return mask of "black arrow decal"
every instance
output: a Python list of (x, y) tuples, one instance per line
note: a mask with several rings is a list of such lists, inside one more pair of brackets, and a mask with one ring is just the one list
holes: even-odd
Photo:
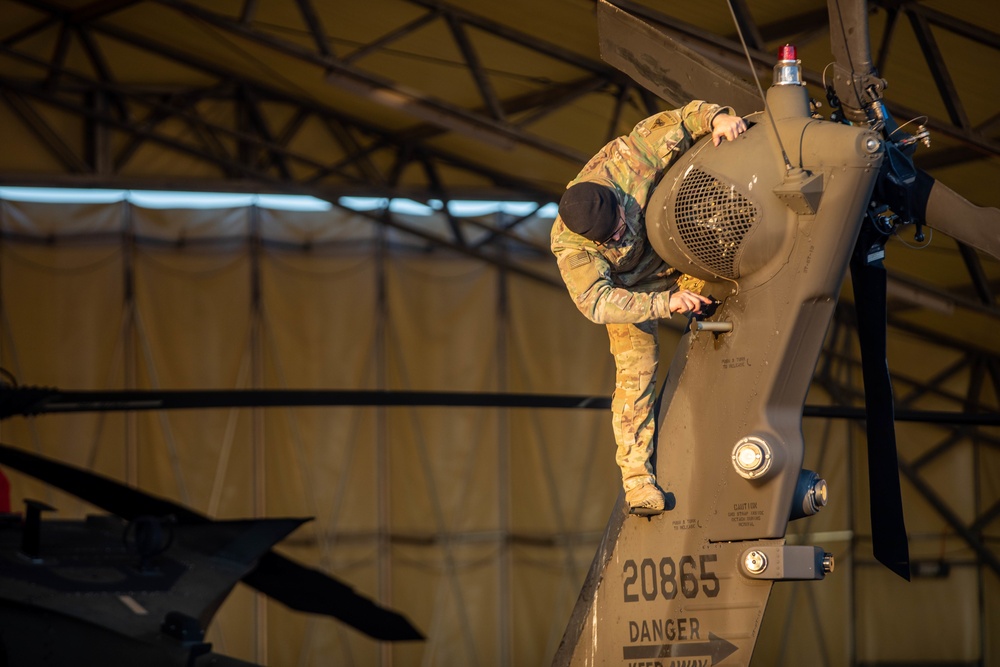
[(671, 644), (660, 644), (624, 646), (623, 651), (624, 660), (635, 660), (665, 658), (700, 657), (707, 656), (711, 658), (713, 666), (735, 652), (738, 647), (730, 642), (709, 632), (709, 642), (686, 642)]

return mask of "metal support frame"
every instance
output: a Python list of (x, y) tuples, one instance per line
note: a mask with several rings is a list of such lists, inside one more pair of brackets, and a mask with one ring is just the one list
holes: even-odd
[[(472, 133), (485, 142), (528, 147), (567, 162), (568, 172), (589, 157), (528, 130), (529, 125), (587, 91), (602, 91), (620, 103), (635, 96), (649, 102), (619, 71), (563, 48), (439, 0), (407, 0), (425, 12), (364, 45), (341, 48), (323, 27), (311, 0), (295, 0), (308, 41), (287, 39), (253, 22), (258, 3), (246, 0), (236, 16), (215, 12), (187, 0), (126, 0), (93, 2), (73, 11), (43, 0), (15, 0), (47, 13), (47, 17), (11, 35), (0, 35), (0, 54), (38, 66), (41, 77), (35, 80), (0, 78), (3, 99), (24, 119), (27, 107), (55, 105), (86, 120), (86, 137), (69, 137), (59, 149), (49, 138), (41, 142), (58, 154), (70, 173), (86, 174), (88, 186), (98, 180), (113, 187), (134, 148), (108, 165), (109, 129), (130, 136), (132, 143), (155, 142), (216, 166), (226, 179), (250, 179), (269, 189), (296, 191), (304, 184), (337, 175), (340, 185), (385, 192), (395, 186), (376, 170), (347, 161), (333, 168), (316, 157), (294, 152), (289, 148), (302, 119), (278, 132), (263, 105), (286, 105), (344, 127), (363, 150), (342, 144), (345, 153), (363, 161), (374, 150), (394, 150), (399, 157), (417, 154), (490, 180), (495, 188), (522, 193), (526, 197), (552, 197), (555, 193), (502, 171), (430, 147), (429, 138), (448, 131)], [(373, 102), (396, 106), (405, 99), (405, 110), (424, 122), (401, 132), (385, 130), (303, 96), (290, 95), (250, 76), (221, 67), (200, 56), (129, 31), (108, 20), (115, 12), (147, 3), (180, 13), (194, 22), (247, 41), (260, 48), (327, 72)], [(962, 144), (943, 159), (952, 163), (1000, 153), (993, 124), (971, 127), (956, 86), (939, 55), (931, 28), (1000, 50), (1000, 35), (912, 3), (881, 0), (874, 5), (891, 16), (879, 50), (879, 65), (887, 67), (899, 15), (909, 19), (943, 99), (948, 102), (949, 120), (929, 118), (928, 125)], [(480, 93), (480, 103), (462, 108), (364, 70), (365, 59), (434, 22), (443, 22), (462, 56), (462, 62)], [(226, 127), (210, 123), (194, 106), (167, 102), (147, 87), (114, 81), (114, 65), (100, 49), (98, 37), (119, 41), (163, 59), (198, 70), (218, 82), (203, 91), (158, 91), (168, 99), (193, 97), (246, 105), (254, 118)], [(528, 96), (501, 100), (478, 53), (479, 34), (487, 34), (580, 70), (579, 81), (554, 81)], [(750, 36), (754, 63), (764, 71), (774, 56), (763, 51), (767, 40), (799, 39), (823, 21), (814, 11), (764, 25), (755, 22), (747, 2), (735, 6), (744, 33)], [(741, 50), (734, 36), (721, 37), (624, 0), (618, 3), (653, 22), (668, 22), (670, 31), (726, 65)], [(236, 157), (219, 151), (220, 144), (210, 139), (237, 135), (245, 150), (266, 152), (253, 169), (240, 170)], [(178, 142), (156, 128), (169, 119), (178, 119), (216, 147), (211, 151)], [(54, 29), (55, 44), (46, 62), (28, 55), (23, 42)], [(73, 40), (80, 42), (93, 73), (85, 77), (66, 68), (67, 53)], [(419, 199), (439, 197), (453, 185), (443, 181), (414, 196)], [(36, 133), (53, 134), (39, 128), (40, 113), (27, 123)], [(292, 174), (290, 162), (309, 167), (305, 176)], [(910, 109), (890, 107), (899, 117), (913, 117)], [(31, 180), (27, 175), (7, 174), (7, 180)], [(812, 83), (819, 83), (818, 74), (806, 72)]]
[[(295, 127), (291, 125), (276, 143), (264, 116), (258, 112), (254, 123), (226, 127), (210, 120), (193, 105), (178, 106), (157, 100), (157, 91), (141, 86), (124, 86), (113, 82), (109, 76), (88, 77), (64, 68), (63, 58), (71, 33), (85, 35), (93, 60), (102, 61), (93, 36), (110, 38), (213, 77), (219, 82), (203, 90), (158, 91), (170, 99), (210, 99), (239, 106), (252, 97), (258, 110), (265, 102), (295, 109), (347, 129), (356, 144), (366, 145), (367, 150), (395, 150), (398, 156), (412, 154), (415, 138), (383, 129), (300, 95), (296, 96), (166, 44), (162, 44), (109, 23), (95, 22), (73, 24), (73, 29), (60, 31), (59, 46), (48, 63), (17, 47), (25, 39), (46, 27), (40, 24), (0, 40), (0, 53), (49, 73), (40, 82), (0, 78), (0, 90), (14, 92), (22, 104), (56, 105), (66, 112), (81, 115), (94, 125), (114, 128), (140, 142), (154, 142), (218, 167), (225, 178), (252, 179), (261, 188), (277, 191), (300, 191), (301, 185), (337, 173), (339, 188), (356, 192), (377, 191), (392, 196), (394, 184), (373, 173), (369, 162), (357, 177), (349, 171), (350, 162), (330, 167), (320, 159), (289, 150)], [(313, 66), (327, 69), (336, 66), (362, 83), (397, 93), (402, 89), (390, 83), (377, 80), (323, 52), (314, 52), (256, 29), (248, 28), (244, 22), (200, 9), (193, 4), (164, 0), (169, 6), (206, 23)], [(283, 158), (309, 168), (306, 176), (293, 179), (284, 171), (241, 169), (236, 156), (203, 150), (156, 131), (157, 125), (175, 117), (201, 135), (237, 138), (244, 147), (251, 146)], [(468, 112), (428, 100), (419, 105), (446, 130), (457, 122), (497, 141), (523, 143), (576, 164), (585, 160), (586, 156), (530, 134), (509, 123), (482, 122), (475, 111)], [(493, 187), (507, 192), (497, 198), (509, 198), (514, 191), (521, 197), (548, 198), (552, 195), (528, 182), (423, 144), (420, 153), (434, 160), (493, 182)], [(87, 91), (103, 92), (116, 99), (117, 114), (102, 113), (80, 101)], [(76, 21), (77, 14), (68, 14), (55, 5), (34, 2), (29, 4), (53, 14), (47, 23)], [(598, 66), (601, 87), (622, 76), (604, 67)], [(396, 196), (410, 196), (420, 199), (442, 196), (436, 189), (421, 193), (395, 192)], [(97, 175), (92, 165), (81, 160), (70, 170)], [(366, 153), (345, 145), (345, 153), (366, 159)], [(121, 119), (128, 117), (147, 118), (146, 122), (128, 124)], [(512, 109), (523, 109), (524, 101), (512, 100)], [(450, 18), (457, 31), (463, 29), (454, 17)], [(480, 69), (476, 80), (488, 81)], [(465, 40), (467, 53), (471, 53), (471, 40)], [(125, 166), (124, 161), (117, 161), (116, 170)], [(104, 182), (114, 187), (114, 176)], [(151, 180), (149, 187), (164, 187)], [(424, 134), (413, 127), (408, 133)], [(21, 180), (8, 174), (8, 181)], [(207, 186), (220, 189), (216, 182)]]

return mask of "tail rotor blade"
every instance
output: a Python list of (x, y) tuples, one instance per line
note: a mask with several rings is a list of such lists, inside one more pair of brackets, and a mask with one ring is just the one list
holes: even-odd
[(959, 241), (1000, 259), (1000, 209), (989, 207), (979, 207), (938, 181), (931, 179), (924, 218), (927, 225)]
[(910, 580), (908, 545), (903, 512), (894, 426), (894, 414), (892, 388), (886, 360), (886, 272), (880, 261), (869, 265), (865, 260), (869, 246), (863, 229), (859, 244), (859, 252), (855, 252), (851, 262), (851, 272), (858, 326), (864, 384), (873, 549), (875, 558), (892, 571), (905, 579)]

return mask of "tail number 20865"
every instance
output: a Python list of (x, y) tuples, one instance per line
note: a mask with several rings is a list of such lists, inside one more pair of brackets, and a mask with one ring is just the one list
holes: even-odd
[(705, 554), (698, 557), (697, 562), (694, 556), (684, 555), (677, 562), (670, 556), (660, 558), (658, 562), (651, 558), (645, 558), (639, 563), (631, 559), (625, 561), (623, 571), (624, 576), (624, 602), (637, 602), (641, 598), (647, 601), (653, 601), (660, 597), (667, 600), (673, 600), (679, 594), (691, 600), (701, 594), (710, 597), (715, 597), (719, 594), (720, 586), (719, 578), (713, 570), (717, 558), (717, 554)]

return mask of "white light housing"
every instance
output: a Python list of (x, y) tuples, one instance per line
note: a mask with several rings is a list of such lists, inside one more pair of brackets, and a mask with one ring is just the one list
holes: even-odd
[(757, 436), (746, 436), (736, 443), (732, 453), (732, 462), (738, 474), (747, 479), (757, 479), (766, 473), (771, 467), (773, 460), (771, 449), (765, 440)]

